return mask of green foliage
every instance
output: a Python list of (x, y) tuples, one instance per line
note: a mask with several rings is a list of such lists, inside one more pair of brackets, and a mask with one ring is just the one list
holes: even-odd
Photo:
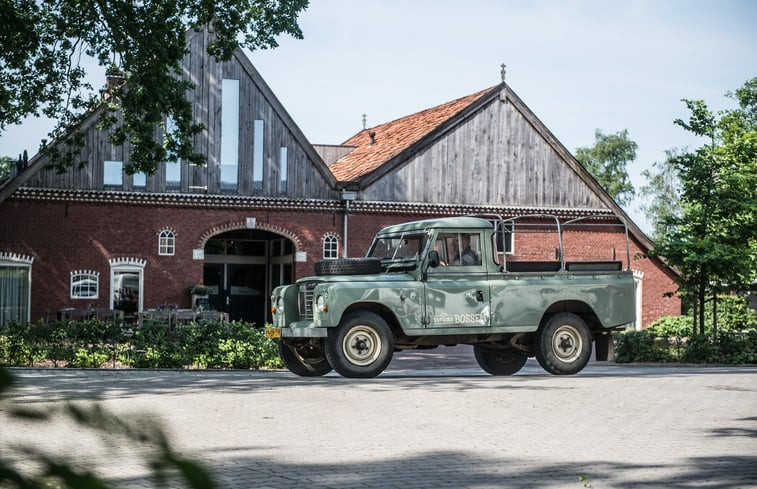
[(662, 316), (649, 325), (646, 330), (649, 334), (659, 338), (681, 338), (689, 336), (693, 334), (693, 321), (691, 317), (681, 316)]
[(648, 200), (639, 206), (649, 221), (654, 224), (653, 239), (658, 240), (663, 238), (669, 231), (667, 223), (674, 218), (680, 217), (682, 211), (680, 201), (681, 183), (675, 165), (675, 160), (681, 153), (677, 150), (667, 150), (665, 161), (653, 163), (652, 172), (648, 169), (641, 172), (648, 182), (640, 188), (640, 195)]
[(738, 108), (712, 113), (702, 100), (684, 100), (690, 112), (688, 120), (675, 120), (677, 125), (703, 139), (703, 145), (691, 151), (679, 153), (670, 159), (681, 183), (681, 214), (666, 216), (662, 222), (665, 232), (649, 255), (662, 257), (680, 272), (679, 293), (693, 297), (698, 315), (696, 320), (700, 332), (704, 332), (706, 303), (709, 296), (728, 290), (742, 291), (747, 289), (757, 275), (757, 115), (757, 78), (748, 81), (730, 97), (738, 101)]
[(688, 341), (686, 348), (681, 357), (681, 361), (691, 363), (749, 364), (757, 363), (757, 330), (744, 333), (722, 333), (714, 338), (710, 334), (692, 336)]
[(628, 133), (626, 129), (615, 134), (605, 135), (598, 128), (595, 132), (595, 145), (590, 148), (577, 148), (575, 154), (576, 158), (608, 193), (621, 205), (626, 205), (633, 199), (635, 192), (626, 168), (628, 163), (633, 162), (636, 157), (637, 143), (628, 139)]
[[(750, 308), (748, 300), (745, 296), (735, 295), (718, 295), (717, 300), (718, 331), (727, 332), (732, 332), (745, 331), (753, 329), (757, 329), (757, 312)], [(705, 327), (706, 331), (712, 331), (713, 304), (710, 300), (705, 307)]]
[[(57, 417), (73, 420), (80, 426), (103, 437), (113, 447), (126, 446), (137, 448), (145, 458), (145, 464), (151, 471), (150, 481), (157, 487), (185, 487), (193, 489), (211, 489), (217, 486), (208, 471), (199, 464), (182, 456), (173, 449), (160, 424), (149, 416), (122, 417), (109, 412), (96, 403), (86, 406), (71, 403), (60, 405), (50, 405), (43, 409), (17, 408), (10, 411), (12, 417), (21, 422), (38, 424), (38, 429), (43, 430), (46, 423), (54, 422)], [(51, 455), (50, 451), (31, 447), (22, 447), (26, 463), (19, 468), (12, 463), (0, 458), (0, 487), (23, 489), (49, 488), (72, 489), (107, 489), (115, 486), (95, 475), (93, 471), (74, 467), (64, 455)], [(0, 394), (9, 390), (15, 381), (6, 369), (0, 367)], [(30, 462), (38, 466), (35, 470), (31, 468)]]
[(189, 367), (249, 369), (262, 368), (283, 368), (276, 343), (264, 337), (262, 331), (251, 324), (242, 322), (227, 323), (207, 321), (180, 323), (170, 328), (165, 322), (153, 319), (144, 321), (140, 328), (127, 328), (118, 323), (97, 320), (44, 322), (33, 324), (10, 323), (0, 327), (0, 364), (14, 366), (45, 365), (89, 368), (125, 366), (144, 368), (180, 368)]
[(712, 335), (712, 322), (708, 324), (705, 334), (693, 334), (693, 321), (691, 317), (677, 316), (668, 316), (659, 318), (643, 331), (631, 331), (614, 334), (615, 348), (615, 358), (618, 363), (639, 362), (672, 362), (734, 364), (757, 364), (757, 327), (754, 312), (748, 309), (745, 298), (736, 296), (725, 296), (720, 298), (724, 307), (720, 331), (716, 336)]
[(667, 340), (655, 337), (655, 335), (645, 331), (629, 331), (627, 332), (614, 334), (615, 348), (615, 361), (619, 363), (640, 362), (668, 362), (674, 359)]
[[(236, 48), (242, 46), (252, 50), (277, 47), (276, 35), (286, 34), (302, 38), (296, 17), (308, 6), (307, 0), (220, 0), (214, 1), (160, 0), (149, 2), (116, 1), (105, 4), (72, 0), (41, 2), (33, 0), (0, 0), (0, 102), (0, 131), (28, 116), (42, 113), (59, 124), (49, 136), (54, 139), (67, 132), (66, 142), (45, 147), (54, 166), (62, 172), (75, 163), (84, 140), (77, 126), (87, 114), (99, 107), (102, 127), (111, 131), (111, 141), (115, 146), (130, 142), (131, 152), (125, 171), (130, 174), (141, 171), (151, 174), (171, 155), (196, 164), (204, 164), (204, 157), (193, 150), (193, 137), (204, 129), (192, 121), (192, 108), (186, 94), (192, 85), (181, 78), (180, 62), (187, 53), (186, 36), (188, 30), (210, 28), (213, 38), (207, 51), (218, 60), (229, 60)], [(80, 61), (85, 57), (92, 57), (111, 74), (119, 74), (124, 82), (108, 88), (107, 97), (102, 98), (84, 81), (86, 74)], [(166, 116), (171, 116), (177, 128), (164, 139), (156, 129), (165, 124)]]
[(0, 158), (0, 183), (4, 182), (9, 177), (11, 172), (11, 168), (15, 163), (11, 157), (4, 156)]

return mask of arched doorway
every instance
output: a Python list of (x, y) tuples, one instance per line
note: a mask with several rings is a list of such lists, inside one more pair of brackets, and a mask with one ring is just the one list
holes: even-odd
[(240, 229), (222, 233), (208, 239), (204, 248), (204, 260), (203, 283), (211, 288), (209, 298), (212, 309), (227, 312), (231, 320), (240, 320), (254, 323), (260, 327), (270, 319), (268, 299), (273, 288), (279, 285), (292, 283), (293, 271), (294, 244), (290, 239), (272, 232), (256, 229)]

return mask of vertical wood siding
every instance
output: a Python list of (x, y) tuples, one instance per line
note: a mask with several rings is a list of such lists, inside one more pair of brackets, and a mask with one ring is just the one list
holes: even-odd
[[(308, 153), (316, 154), (312, 149), (306, 150), (302, 139), (295, 137), (271, 101), (267, 99), (257, 82), (255, 75), (235, 56), (229, 62), (217, 63), (206, 51), (209, 40), (208, 31), (188, 34), (189, 51), (182, 64), (183, 76), (196, 86), (187, 93), (192, 103), (194, 120), (207, 129), (194, 137), (194, 149), (205, 157), (206, 166), (196, 166), (182, 162), (180, 192), (220, 194), (220, 161), (222, 110), (221, 86), (223, 78), (240, 80), (239, 135), (239, 171), (237, 195), (320, 199), (336, 197), (336, 193), (317, 168)], [(113, 147), (108, 141), (108, 134), (96, 128), (96, 117), (82, 126), (85, 133), (85, 144), (79, 159), (87, 162), (83, 168), (73, 168), (61, 175), (46, 170), (38, 173), (27, 182), (25, 186), (36, 187), (96, 190), (103, 190), (103, 161), (108, 160), (128, 161), (128, 143), (122, 147)], [(124, 175), (123, 191), (166, 192), (165, 163), (161, 163), (156, 174), (147, 177), (145, 189), (134, 189), (132, 176)], [(253, 150), (255, 145), (263, 143), (264, 168), (262, 193), (254, 193), (252, 181)], [(280, 193), (280, 147), (286, 147), (288, 154), (288, 183), (286, 193)], [(263, 142), (254, 141), (254, 120), (264, 120)], [(163, 128), (156, 128), (156, 133), (161, 139)]]
[(363, 200), (495, 205), (535, 207), (588, 208), (606, 208), (594, 192), (512, 104), (494, 100), (479, 111), (412, 157), (400, 167), (386, 174), (361, 192)]

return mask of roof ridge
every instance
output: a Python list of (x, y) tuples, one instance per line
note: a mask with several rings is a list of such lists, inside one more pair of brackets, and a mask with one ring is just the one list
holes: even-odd
[(353, 151), (343, 156), (328, 168), (339, 181), (353, 181), (373, 172), (392, 159), (428, 136), (447, 122), (460, 114), (473, 104), (500, 85), (496, 85), (399, 118), (385, 123), (361, 130), (342, 144), (344, 146), (356, 146)]
[[(368, 130), (390, 125), (399, 121), (426, 113), (438, 110), (446, 106), (453, 105), (465, 99), (474, 97), (475, 96), (480, 96), (498, 86), (497, 84), (470, 94), (456, 98), (456, 99), (441, 103), (435, 106), (402, 116), (390, 121), (379, 124), (375, 126), (369, 127), (358, 132), (356, 135)], [(355, 137), (353, 136), (346, 141)]]

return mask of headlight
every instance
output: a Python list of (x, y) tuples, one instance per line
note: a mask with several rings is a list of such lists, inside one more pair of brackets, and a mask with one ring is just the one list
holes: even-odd
[(319, 295), (316, 300), (316, 306), (319, 312), (327, 312), (328, 310), (328, 306), (326, 303), (326, 296), (322, 295)]

